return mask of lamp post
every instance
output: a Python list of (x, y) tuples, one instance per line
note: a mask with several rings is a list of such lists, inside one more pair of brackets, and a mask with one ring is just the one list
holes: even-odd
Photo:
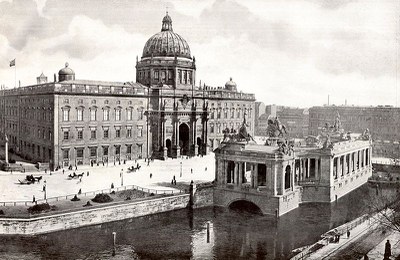
[(120, 178), (121, 176), (121, 186), (123, 186), (123, 169), (121, 169)]
[(47, 188), (46, 179), (44, 182), (43, 192), (44, 190), (44, 200), (48, 199), (47, 198)]
[(180, 163), (180, 177), (182, 177), (182, 160)]

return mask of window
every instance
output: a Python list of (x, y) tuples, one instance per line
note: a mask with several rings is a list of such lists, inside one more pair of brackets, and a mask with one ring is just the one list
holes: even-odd
[(76, 150), (77, 156), (77, 158), (82, 158), (83, 156), (83, 148), (80, 148)]
[(161, 71), (161, 77), (162, 81), (165, 81), (166, 79), (166, 72), (165, 71)]
[(95, 157), (97, 154), (97, 148), (95, 147), (91, 147), (89, 148), (90, 150), (90, 155), (91, 157)]
[(127, 120), (132, 120), (132, 109), (130, 108), (128, 109), (127, 110)]
[(142, 126), (138, 126), (137, 129), (137, 135), (138, 137), (142, 137), (143, 135), (143, 134), (142, 131), (143, 133), (142, 129), (143, 131)]
[(217, 126), (217, 133), (220, 134), (221, 132), (221, 126), (219, 123)]
[(217, 116), (218, 119), (222, 118), (221, 117), (221, 109), (218, 109)]
[(62, 139), (67, 140), (69, 139), (69, 131), (64, 131), (64, 138)]
[(83, 139), (83, 130), (78, 130), (77, 135), (77, 139)]
[(77, 121), (83, 121), (83, 110), (82, 109), (78, 109), (77, 112)]
[(120, 155), (120, 146), (116, 146), (115, 149), (115, 153), (116, 155)]
[(103, 156), (108, 156), (108, 146), (104, 146), (106, 147), (103, 147)]
[(104, 131), (104, 138), (108, 138), (109, 136), (109, 130), (107, 129), (105, 130)]
[(90, 120), (92, 121), (96, 121), (96, 111), (97, 113), (96, 109), (91, 109), (90, 112)]
[(130, 154), (132, 151), (132, 145), (127, 145), (127, 154)]
[(224, 111), (224, 118), (228, 118), (228, 112), (226, 108)]
[(68, 122), (69, 120), (69, 111), (70, 113), (69, 109), (65, 109), (64, 111), (63, 109), (63, 120), (64, 122)]
[(172, 80), (173, 76), (173, 72), (174, 71), (170, 70), (168, 72), (168, 79), (171, 80)]
[(179, 83), (182, 84), (182, 71), (180, 70), (178, 70), (178, 73)]
[(132, 129), (127, 129), (127, 138), (131, 138), (132, 136)]
[(240, 109), (238, 109), (237, 112), (237, 118), (240, 118)]
[(159, 78), (159, 71), (155, 70), (157, 71), (154, 71), (154, 77), (157, 81)]
[(231, 111), (231, 117), (233, 120), (235, 111), (233, 108)]
[(69, 159), (69, 150), (67, 149), (65, 150), (63, 150), (63, 159)]
[(96, 139), (96, 130), (91, 130), (91, 139)]
[(116, 137), (119, 138), (120, 138), (121, 130), (120, 129), (116, 129)]
[(214, 119), (214, 109), (210, 111), (210, 118), (213, 119)]
[(116, 121), (120, 121), (121, 119), (121, 109), (116, 109), (115, 118)]
[(109, 109), (104, 109), (103, 112), (103, 121), (109, 121), (109, 113), (110, 115), (109, 111), (110, 113)]
[(214, 126), (212, 123), (210, 126), (210, 132), (213, 133), (214, 133)]
[(139, 109), (138, 113), (139, 111), (138, 120), (143, 120), (143, 108)]

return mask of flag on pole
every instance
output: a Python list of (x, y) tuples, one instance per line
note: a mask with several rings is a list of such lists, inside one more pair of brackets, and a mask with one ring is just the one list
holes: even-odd
[(12, 67), (16, 65), (16, 59), (14, 59), (10, 61), (10, 67)]

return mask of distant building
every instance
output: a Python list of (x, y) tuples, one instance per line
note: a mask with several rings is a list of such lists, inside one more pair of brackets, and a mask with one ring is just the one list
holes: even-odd
[(316, 135), (326, 123), (331, 123), (330, 119), (334, 117), (338, 112), (344, 128), (352, 132), (361, 132), (368, 128), (371, 134), (373, 141), (373, 152), (374, 156), (390, 157), (399, 158), (400, 156), (400, 147), (399, 143), (400, 139), (400, 133), (399, 129), (400, 125), (400, 108), (388, 106), (367, 107), (355, 106), (336, 106), (317, 106), (309, 109), (309, 134)]

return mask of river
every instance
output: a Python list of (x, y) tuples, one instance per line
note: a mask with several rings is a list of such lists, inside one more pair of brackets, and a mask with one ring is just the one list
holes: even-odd
[[(29, 237), (0, 237), (0, 259), (154, 259), (287, 259), (293, 249), (313, 243), (319, 239), (321, 234), (359, 216), (368, 210), (369, 196), (376, 193), (376, 189), (366, 185), (331, 204), (305, 204), (276, 220), (274, 218), (226, 208), (214, 207), (191, 210), (187, 209), (99, 225)], [(116, 247), (113, 247), (113, 232), (116, 232)], [(209, 224), (209, 232), (206, 231)]]

